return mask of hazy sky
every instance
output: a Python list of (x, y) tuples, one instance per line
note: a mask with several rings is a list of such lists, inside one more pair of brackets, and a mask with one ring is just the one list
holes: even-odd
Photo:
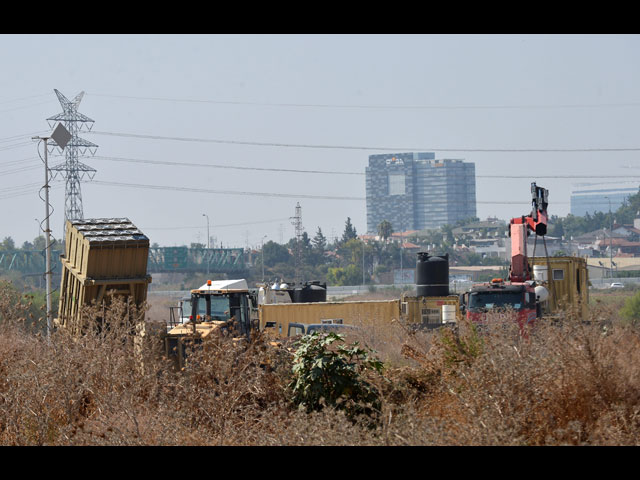
[[(530, 185), (533, 180), (550, 191), (549, 214), (563, 216), (569, 213), (570, 192), (577, 184), (605, 182), (622, 187), (637, 186), (640, 180), (640, 35), (0, 35), (3, 87), (0, 97), (0, 240), (10, 235), (18, 246), (36, 236), (46, 208), (38, 193), (44, 182), (44, 166), (32, 136), (50, 133), (46, 119), (63, 111), (53, 89), (71, 99), (84, 90), (79, 112), (94, 120), (93, 130), (80, 136), (98, 145), (96, 155), (80, 159), (97, 171), (93, 180), (83, 180), (81, 191), (85, 217), (127, 217), (161, 247), (206, 242), (207, 214), (216, 246), (259, 246), (262, 240), (286, 241), (295, 234), (291, 218), (299, 201), (304, 229), (313, 238), (319, 226), (327, 237), (341, 236), (348, 216), (360, 234), (366, 231), (365, 172), (369, 154), (432, 150), (439, 159), (457, 158), (476, 163), (477, 216), (507, 219), (530, 212)], [(54, 178), (51, 191), (53, 236), (62, 237), (65, 187), (61, 177)], [(49, 166), (61, 164), (65, 157), (49, 156)]]

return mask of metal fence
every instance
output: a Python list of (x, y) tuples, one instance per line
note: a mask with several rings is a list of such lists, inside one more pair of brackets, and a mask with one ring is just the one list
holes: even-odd
[[(327, 300), (337, 299), (355, 295), (364, 295), (372, 293), (379, 290), (389, 289), (393, 288), (397, 290), (401, 290), (406, 293), (415, 293), (415, 285), (409, 284), (399, 285), (368, 285), (346, 286), (327, 286)], [(612, 282), (621, 283), (626, 287), (640, 287), (640, 277), (627, 277), (623, 278), (606, 278), (590, 279), (591, 287), (597, 289), (606, 289), (610, 288)], [(178, 290), (174, 291), (158, 290), (151, 288), (148, 292), (149, 295), (159, 295), (171, 297), (179, 299), (190, 294), (190, 290)], [(468, 290), (474, 282), (460, 281), (450, 282), (449, 294), (456, 294), (462, 293)]]
[(613, 282), (622, 284), (625, 286), (636, 287), (640, 287), (640, 277), (622, 277), (618, 278), (614, 277), (615, 278), (606, 278), (590, 279), (591, 287), (599, 289), (609, 288)]

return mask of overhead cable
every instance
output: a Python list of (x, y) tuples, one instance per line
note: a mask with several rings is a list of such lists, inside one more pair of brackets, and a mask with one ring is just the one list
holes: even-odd
[(567, 148), (563, 149), (543, 148), (470, 148), (462, 147), (458, 148), (416, 147), (383, 147), (336, 145), (302, 144), (246, 141), (167, 136), (95, 131), (91, 131), (92, 134), (131, 138), (174, 141), (242, 145), (299, 148), (334, 149), (355, 150), (390, 151), (400, 152), (405, 151), (427, 151), (505, 153), (550, 153), (603, 152), (617, 152), (640, 151), (640, 147), (600, 148)]
[[(367, 174), (365, 172), (343, 171), (290, 169), (258, 167), (252, 166), (234, 166), (204, 163), (200, 163), (169, 161), (139, 159), (124, 157), (99, 156), (97, 155), (91, 158), (102, 160), (160, 165), (186, 167), (198, 167), (228, 169), (235, 169), (247, 172), (251, 170), (292, 173), (326, 174), (341, 175), (353, 175), (362, 176)], [(608, 178), (616, 179), (617, 178), (625, 179), (630, 178), (640, 178), (640, 175), (579, 175), (571, 174), (539, 175), (475, 175), (476, 178), (510, 178), (514, 179), (525, 178), (534, 178), (555, 179), (559, 178), (570, 179), (595, 178), (595, 179)]]
[(165, 190), (182, 191), (194, 193), (205, 193), (231, 195), (241, 195), (265, 197), (305, 198), (312, 199), (339, 200), (354, 200), (361, 201), (366, 199), (363, 197), (335, 196), (320, 195), (298, 194), (273, 193), (265, 192), (250, 192), (217, 190), (205, 189), (190, 187), (166, 186), (156, 185), (134, 184), (118, 182), (98, 181), (94, 180), (89, 184), (95, 184), (99, 185), (154, 189)]
[(195, 99), (115, 95), (95, 93), (87, 94), (100, 97), (170, 102), (227, 105), (306, 108), (341, 109), (377, 109), (424, 110), (485, 110), (542, 109), (569, 109), (602, 108), (640, 107), (640, 102), (591, 104), (547, 104), (537, 105), (533, 104), (513, 105), (390, 105), (376, 104), (372, 105), (354, 104), (330, 104), (308, 103), (287, 103), (239, 101), (227, 100)]
[[(192, 193), (203, 193), (233, 195), (242, 195), (264, 197), (306, 198), (309, 199), (335, 200), (346, 200), (365, 201), (365, 197), (332, 196), (326, 195), (294, 194), (259, 192), (235, 191), (229, 191), (205, 189), (192, 187), (184, 187), (168, 185), (159, 185), (137, 184), (119, 182), (99, 181), (94, 180), (87, 185), (96, 185), (153, 189), (167, 191), (180, 191)], [(520, 204), (527, 205), (531, 202), (497, 201), (476, 201), (475, 204)], [(569, 202), (554, 202), (554, 204), (561, 204)]]

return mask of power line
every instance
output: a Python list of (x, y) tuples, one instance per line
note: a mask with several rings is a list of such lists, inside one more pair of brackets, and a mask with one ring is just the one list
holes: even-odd
[(196, 103), (222, 105), (257, 106), (278, 107), (344, 109), (378, 109), (385, 110), (389, 109), (412, 110), (492, 110), (537, 109), (570, 109), (603, 108), (640, 107), (640, 102), (597, 104), (587, 104), (525, 105), (386, 105), (378, 104), (374, 105), (352, 104), (329, 104), (307, 103), (281, 103), (201, 99), (131, 96), (93, 93), (89, 95), (102, 97), (170, 102), (187, 103)]
[(273, 193), (263, 192), (253, 192), (231, 191), (204, 189), (191, 187), (163, 186), (159, 185), (132, 184), (119, 182), (93, 181), (92, 184), (111, 186), (154, 189), (164, 190), (181, 191), (196, 193), (205, 193), (231, 195), (241, 195), (265, 197), (305, 198), (312, 199), (339, 200), (356, 200), (361, 201), (366, 199), (363, 197), (334, 196), (320, 195), (298, 194)]
[(554, 179), (574, 179), (593, 178), (597, 179), (606, 178), (614, 179), (617, 178), (640, 178), (640, 176), (626, 175), (555, 175), (539, 175), (476, 175), (475, 178), (490, 178), (488, 179), (503, 178), (517, 179), (521, 178)]
[(0, 188), (0, 192), (8, 192), (14, 190), (21, 190), (27, 188), (29, 188), (35, 186), (41, 186), (41, 183), (28, 183), (30, 184), (16, 185), (11, 186), (7, 187), (4, 187)]
[(6, 161), (0, 162), (0, 165), (4, 166), (8, 166), (18, 164), (23, 164), (24, 162), (38, 160), (38, 158), (33, 156), (29, 156), (31, 157), (26, 157), (24, 158)]
[(233, 169), (245, 171), (249, 170), (281, 172), (296, 173), (327, 174), (360, 175), (365, 175), (361, 172), (320, 171), (316, 170), (290, 169), (257, 167), (253, 166), (233, 166), (213, 164), (168, 161), (150, 160), (116, 157), (96, 156), (92, 158), (105, 160), (135, 163), (140, 163), (160, 165), (187, 167), (205, 167), (210, 168)]
[[(40, 183), (31, 183), (31, 184), (2, 188), (0, 190), (0, 200), (10, 199), (22, 196), (28, 195), (32, 195), (36, 189), (40, 189), (43, 185)], [(51, 184), (50, 187), (52, 189), (55, 187)]]
[(0, 113), (2, 113), (19, 110), (32, 107), (46, 104), (50, 103), (50, 101), (46, 101), (44, 102), (40, 102), (32, 104), (14, 107), (12, 108), (0, 110)]
[(92, 134), (132, 138), (192, 142), (260, 146), (304, 148), (331, 149), (385, 151), (424, 151), (494, 153), (562, 153), (607, 152), (623, 152), (640, 151), (640, 147), (602, 148), (567, 148), (563, 149), (541, 148), (508, 148), (469, 148), (405, 147), (384, 147), (362, 146), (334, 145), (281, 143), (273, 142), (262, 142), (184, 137), (177, 137), (154, 135), (134, 134), (118, 132), (110, 132), (92, 131)]
[[(268, 220), (264, 220), (248, 222), (229, 224), (216, 224), (215, 227), (217, 228), (230, 227), (250, 225), (259, 224), (279, 222), (284, 221), (289, 219), (288, 217), (286, 218)], [(144, 227), (144, 230), (172, 230), (195, 229), (201, 229), (204, 227), (201, 225), (199, 226), (171, 227)]]
[(24, 142), (14, 143), (16, 144), (7, 145), (0, 147), (0, 151), (1, 151), (9, 150), (15, 148), (20, 148), (28, 145), (32, 145), (34, 143), (31, 141), (22, 141)]
[[(319, 174), (348, 175), (365, 176), (365, 172), (346, 171), (290, 169), (257, 167), (253, 166), (234, 166), (204, 163), (182, 162), (139, 159), (124, 157), (119, 157), (101, 156), (97, 155), (91, 158), (102, 160), (130, 163), (135, 163), (170, 166), (214, 168), (240, 170), (245, 172), (254, 170), (259, 171), (290, 173)], [(475, 178), (496, 179), (515, 179), (528, 178), (551, 179), (627, 179), (640, 178), (640, 175), (581, 175), (569, 174), (541, 175), (535, 174), (531, 175), (523, 174), (518, 175), (475, 175)], [(34, 156), (6, 162), (0, 162), (0, 166), (8, 166), (16, 164), (21, 164), (29, 160), (38, 160)], [(20, 169), (0, 171), (0, 174), (17, 172), (23, 170), (29, 170), (35, 167), (28, 166)], [(627, 182), (633, 182), (633, 180), (627, 180)]]
[(41, 165), (33, 165), (29, 166), (22, 166), (20, 167), (7, 170), (0, 171), (0, 175), (7, 175), (15, 173), (19, 173), (30, 170), (41, 168)]
[[(179, 191), (194, 193), (203, 193), (233, 195), (243, 195), (265, 197), (305, 198), (312, 199), (335, 200), (346, 200), (365, 201), (366, 197), (354, 197), (304, 194), (294, 194), (238, 191), (227, 191), (206, 189), (190, 187), (186, 187), (159, 185), (137, 184), (118, 182), (98, 181), (94, 180), (90, 184), (106, 186), (128, 187), (133, 188)], [(485, 204), (508, 205), (515, 204), (530, 205), (530, 202), (499, 201), (476, 201), (475, 204)], [(449, 205), (462, 203), (464, 202), (448, 202)], [(566, 204), (569, 202), (554, 202), (554, 204)]]
[(29, 134), (23, 134), (0, 138), (0, 143), (2, 143), (14, 141), (20, 139), (27, 139), (31, 140), (34, 136), (42, 134), (47, 133), (46, 131), (39, 131), (41, 132), (37, 132)]
[[(123, 162), (185, 167), (199, 167), (242, 170), (246, 172), (251, 170), (290, 173), (349, 175), (365, 176), (366, 172), (356, 172), (340, 171), (291, 169), (258, 167), (252, 166), (234, 166), (204, 163), (182, 162), (140, 159), (125, 157), (96, 156), (92, 158), (103, 160)], [(593, 178), (598, 179), (606, 178), (615, 179), (640, 178), (640, 175), (580, 175), (568, 174), (546, 175), (475, 175), (476, 178), (490, 178), (488, 179), (503, 178), (517, 179), (521, 178), (566, 179), (589, 179)]]
[(17, 98), (18, 99), (4, 100), (0, 101), (0, 105), (19, 101), (26, 100), (34, 98), (38, 98), (51, 95), (49, 93), (45, 93), (43, 94), (33, 95), (25, 97)]

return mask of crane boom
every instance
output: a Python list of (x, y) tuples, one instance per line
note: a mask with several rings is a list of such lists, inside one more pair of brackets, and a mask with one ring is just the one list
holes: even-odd
[(527, 253), (527, 238), (531, 230), (537, 235), (542, 236), (546, 235), (548, 218), (547, 214), (548, 198), (548, 190), (537, 186), (535, 182), (531, 183), (532, 204), (532, 209), (531, 214), (524, 216), (511, 219), (509, 232), (511, 239), (511, 265), (508, 279), (512, 282), (523, 282), (532, 279)]

